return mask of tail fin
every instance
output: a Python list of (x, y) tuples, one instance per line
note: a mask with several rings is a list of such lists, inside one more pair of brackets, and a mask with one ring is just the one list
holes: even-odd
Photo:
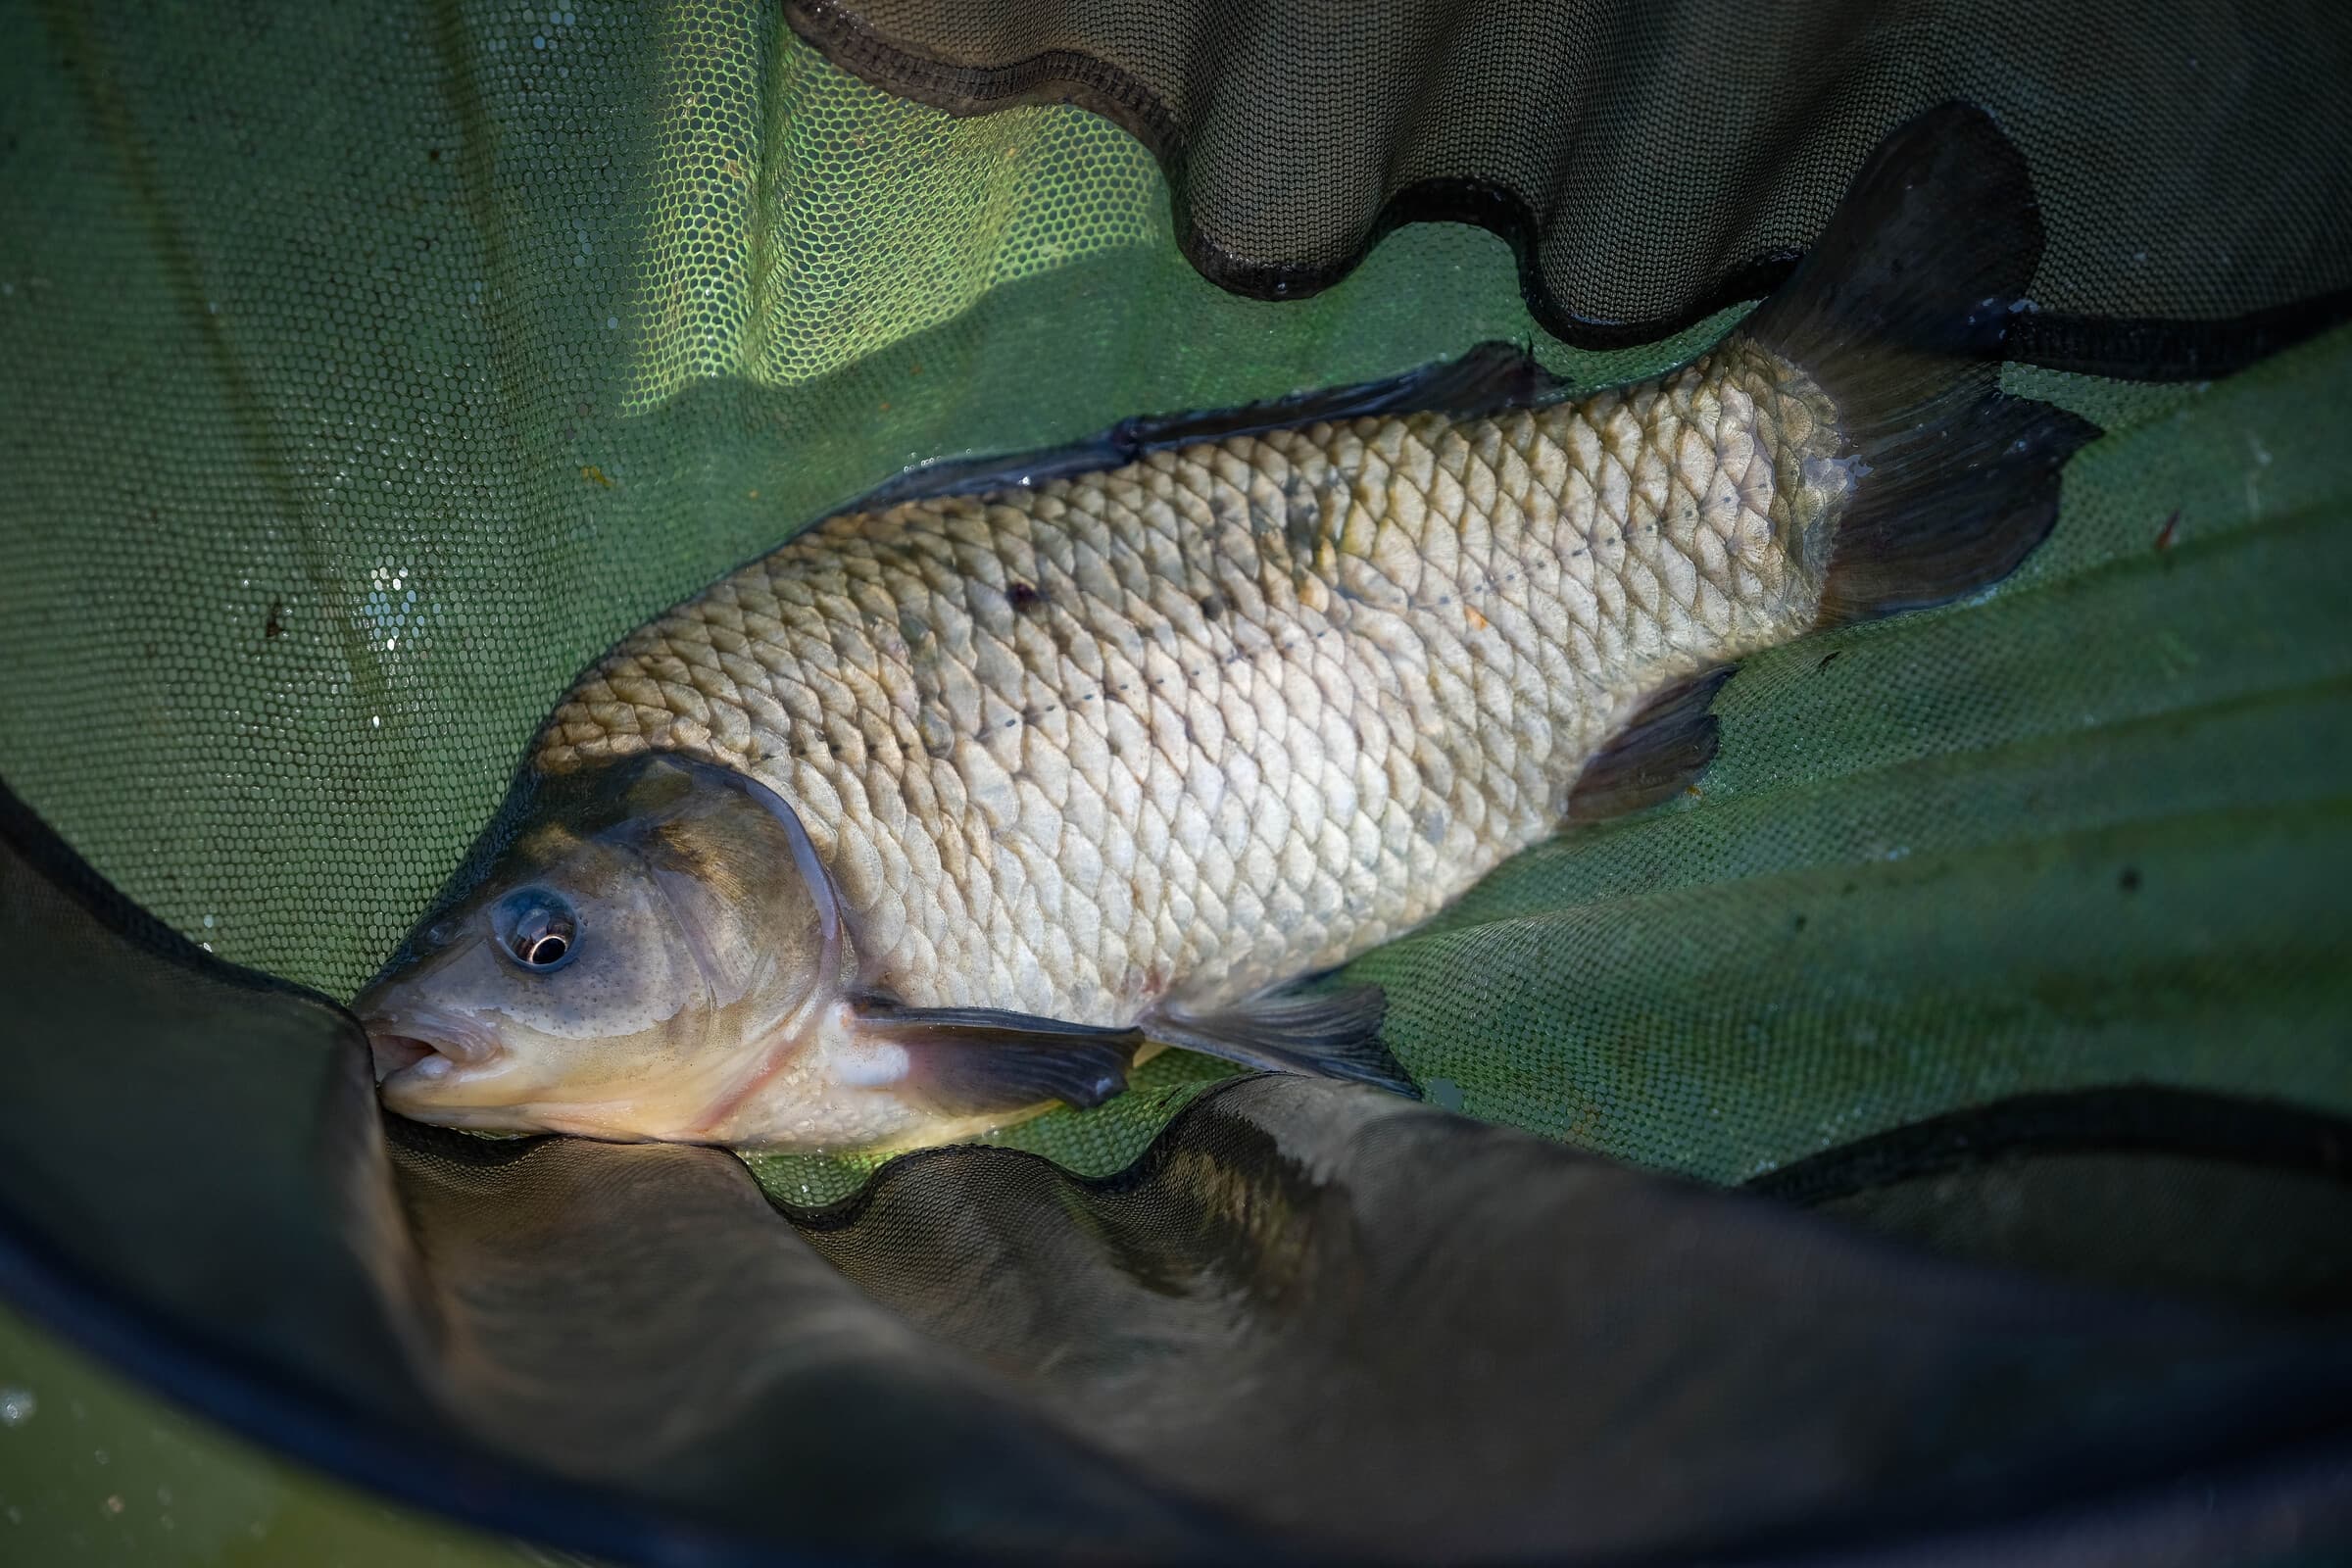
[(2042, 232), (2026, 160), (1984, 111), (1955, 102), (1925, 112), (1890, 134), (1856, 176), (1838, 210), (1787, 285), (1742, 324), (1746, 335), (1806, 370), (1836, 401), (1859, 478), (1832, 545), (1818, 625), (1839, 625), (1946, 602), (2001, 580), (2043, 540), (2055, 520), (2062, 465), (2099, 430), (2070, 413), (1997, 391), (1998, 365), (2009, 322), (2022, 306), (2042, 250)]

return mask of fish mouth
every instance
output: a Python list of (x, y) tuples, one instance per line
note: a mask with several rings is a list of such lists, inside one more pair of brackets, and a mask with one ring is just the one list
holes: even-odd
[(374, 1079), (379, 1086), (390, 1086), (396, 1078), (405, 1087), (447, 1077), (460, 1068), (487, 1062), (495, 1053), (492, 1043), (477, 1029), (456, 1018), (406, 1012), (400, 1015), (371, 1017), (364, 1020), (373, 1063)]
[(375, 1081), (380, 1084), (392, 1076), (439, 1054), (429, 1043), (417, 1037), (371, 1030), (368, 1036), (373, 1061)]

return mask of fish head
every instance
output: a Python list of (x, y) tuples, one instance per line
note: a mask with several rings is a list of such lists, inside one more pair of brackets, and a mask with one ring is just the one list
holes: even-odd
[(709, 1140), (731, 1102), (804, 1045), (850, 981), (838, 904), (831, 882), (792, 807), (752, 778), (725, 767), (670, 754), (648, 753), (553, 775), (525, 775), (461, 874), (354, 1005), (368, 1032), (383, 1102), (415, 1120), (480, 1130), (567, 1132), (609, 1139)]

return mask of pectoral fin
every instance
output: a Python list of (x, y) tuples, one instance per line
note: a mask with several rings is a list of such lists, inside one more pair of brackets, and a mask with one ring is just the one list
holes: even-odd
[(1380, 1029), (1386, 1010), (1385, 995), (1378, 985), (1358, 985), (1329, 992), (1265, 994), (1212, 1012), (1197, 1014), (1177, 1007), (1162, 1008), (1146, 1019), (1143, 1030), (1156, 1042), (1259, 1068), (1364, 1082), (1417, 1098), (1417, 1088), (1381, 1042)]
[(894, 1047), (906, 1054), (906, 1072), (889, 1087), (906, 1101), (943, 1115), (959, 1116), (1019, 1109), (1055, 1100), (1083, 1109), (1099, 1105), (1125, 1088), (1127, 1069), (1146, 1037), (1140, 1030), (1083, 1026), (1017, 1012), (976, 1008), (909, 1008), (879, 999), (858, 1003), (855, 1025), (861, 1044)]

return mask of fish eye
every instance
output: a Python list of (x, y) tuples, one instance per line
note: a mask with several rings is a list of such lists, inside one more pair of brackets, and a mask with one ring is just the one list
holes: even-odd
[(495, 906), (491, 919), (499, 948), (512, 961), (532, 972), (549, 972), (564, 964), (577, 951), (577, 923), (570, 906), (560, 896), (544, 888), (523, 888), (508, 896)]

